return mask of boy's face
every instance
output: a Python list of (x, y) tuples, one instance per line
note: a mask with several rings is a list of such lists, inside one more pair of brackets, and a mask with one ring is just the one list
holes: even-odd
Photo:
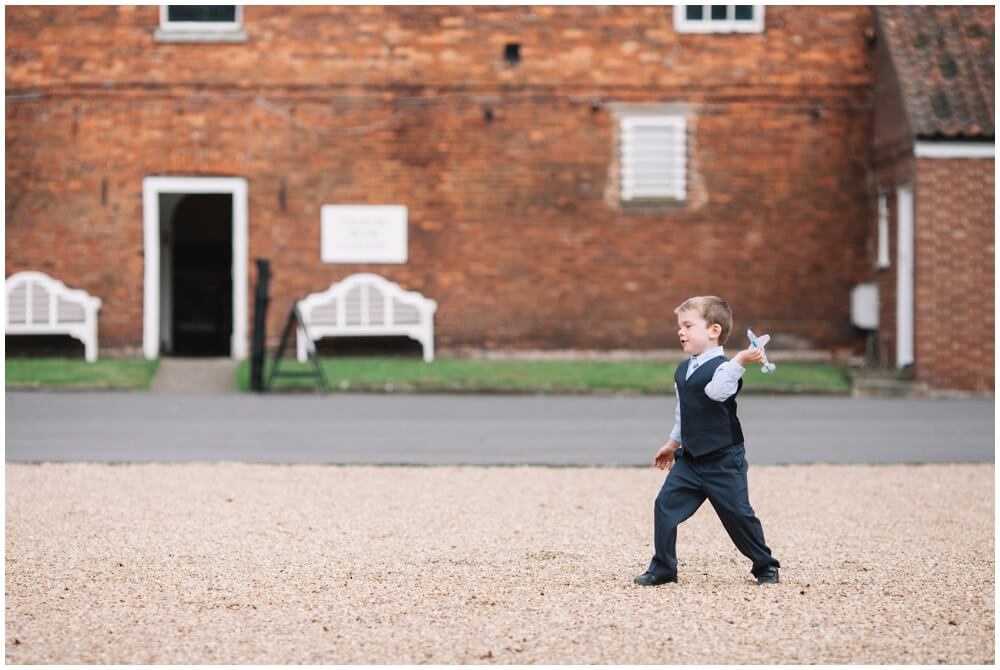
[(721, 326), (717, 324), (708, 325), (707, 321), (695, 310), (686, 310), (678, 313), (679, 339), (685, 353), (692, 356), (696, 356), (718, 345), (718, 340), (721, 334)]

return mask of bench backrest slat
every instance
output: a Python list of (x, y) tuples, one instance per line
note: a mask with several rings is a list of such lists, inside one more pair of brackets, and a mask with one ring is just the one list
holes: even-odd
[(438, 303), (417, 292), (403, 290), (399, 285), (373, 273), (359, 273), (332, 284), (326, 291), (310, 294), (299, 302), (299, 309), (309, 333), (300, 328), (297, 334), (297, 354), (300, 361), (306, 361), (308, 348), (305, 339), (317, 339), (328, 336), (349, 336), (355, 333), (363, 335), (405, 335), (417, 340), (423, 347), (425, 361), (432, 362), (434, 357), (433, 322)]
[(56, 321), (60, 323), (81, 323), (85, 321), (85, 312), (84, 307), (79, 303), (69, 301), (59, 295), (57, 301), (58, 305)]
[(431, 315), (436, 309), (436, 303), (415, 292), (407, 291), (377, 275), (358, 274), (332, 285), (327, 291), (310, 295), (299, 304), (307, 323), (319, 326), (355, 327), (381, 326), (386, 327), (419, 325), (422, 320), (422, 313), (427, 310)]
[(7, 319), (9, 323), (16, 324), (22, 324), (27, 323), (27, 284), (23, 283), (7, 290)]
[(420, 323), (420, 311), (418, 305), (397, 296), (390, 296), (374, 283), (360, 282), (348, 289), (343, 295), (343, 300), (333, 297), (323, 300), (314, 300), (305, 317), (309, 323), (318, 325), (367, 326), (413, 325)]
[(85, 358), (89, 363), (98, 359), (98, 332), (97, 313), (101, 306), (101, 300), (80, 289), (71, 289), (62, 282), (44, 273), (35, 271), (24, 271), (13, 274), (5, 281), (6, 317), (6, 331), (8, 335), (38, 335), (65, 334), (83, 341)]
[(335, 298), (324, 304), (317, 304), (312, 310), (309, 319), (310, 323), (314, 323), (318, 325), (338, 325), (338, 300)]
[(415, 305), (401, 301), (398, 299), (394, 299), (393, 324), (404, 325), (418, 324), (420, 321), (420, 316), (418, 308)]
[(6, 279), (6, 323), (10, 325), (25, 326), (57, 327), (62, 325), (81, 324), (87, 321), (89, 312), (96, 312), (100, 307), (101, 301), (82, 290), (68, 288), (61, 282), (41, 272), (27, 271), (15, 274)]
[(384, 305), (385, 300), (384, 293), (371, 283), (365, 284), (367, 293), (368, 303), (367, 308), (365, 311), (369, 325), (386, 325)]
[(49, 293), (43, 286), (36, 282), (29, 283), (29, 291), (31, 298), (30, 303), (29, 318), (31, 323), (46, 324), (50, 323), (50, 298)]
[(349, 326), (352, 325), (362, 325), (361, 313), (362, 311), (361, 286), (359, 285), (350, 289), (347, 293), (345, 297), (346, 318), (344, 324)]

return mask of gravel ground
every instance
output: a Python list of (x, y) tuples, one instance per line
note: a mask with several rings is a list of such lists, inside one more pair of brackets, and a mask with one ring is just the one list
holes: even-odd
[(768, 543), (783, 565), (780, 585), (758, 587), (707, 502), (679, 531), (680, 583), (651, 588), (630, 583), (647, 566), (652, 548), (652, 506), (664, 473), (650, 468), (288, 466), (221, 464), (6, 464), (6, 660), (10, 663), (583, 663), (994, 663), (994, 465), (751, 466), (750, 492)]

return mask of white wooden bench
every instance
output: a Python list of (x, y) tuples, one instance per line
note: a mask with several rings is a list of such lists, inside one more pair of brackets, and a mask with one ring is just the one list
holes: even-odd
[[(299, 310), (312, 341), (329, 336), (380, 336), (403, 335), (418, 341), (423, 346), (423, 357), (426, 362), (434, 361), (433, 319), (438, 303), (414, 291), (405, 291), (396, 284), (376, 274), (358, 273), (333, 284), (325, 291), (311, 294), (299, 302)], [(297, 357), (300, 362), (307, 361), (307, 339), (300, 327), (297, 331)]]
[(98, 331), (97, 312), (101, 306), (101, 300), (82, 290), (68, 288), (61, 282), (41, 272), (27, 271), (14, 274), (6, 279), (6, 308), (5, 329), (6, 335), (65, 334), (82, 341), (85, 349), (85, 358), (89, 363), (98, 359)]

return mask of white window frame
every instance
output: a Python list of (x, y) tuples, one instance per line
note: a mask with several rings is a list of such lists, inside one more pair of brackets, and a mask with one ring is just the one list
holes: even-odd
[(876, 269), (882, 269), (888, 268), (891, 264), (889, 248), (889, 217), (887, 196), (886, 192), (880, 190), (878, 194), (878, 216), (877, 239), (877, 254)]
[(243, 6), (236, 4), (235, 9), (235, 21), (200, 22), (196, 21), (169, 21), (168, 5), (160, 5), (160, 28), (166, 31), (173, 31), (200, 32), (204, 31), (217, 32), (228, 32), (237, 31), (243, 28)]
[(170, 21), (168, 17), (168, 5), (160, 5), (160, 24), (154, 35), (155, 40), (161, 42), (244, 42), (247, 38), (244, 26), (244, 6), (237, 4), (235, 8), (235, 21), (200, 22), (196, 21)]
[[(622, 201), (647, 200), (667, 200), (686, 201), (687, 159), (687, 126), (686, 117), (679, 115), (624, 115), (620, 120), (619, 154), (620, 166), (620, 196)], [(650, 126), (660, 127), (667, 126), (675, 130), (681, 139), (680, 147), (672, 147), (674, 161), (680, 164), (679, 175), (664, 183), (663, 188), (636, 188), (633, 182), (637, 169), (632, 160), (633, 145), (630, 141), (630, 136), (635, 129)]]
[(727, 5), (727, 20), (711, 20), (710, 15), (712, 5), (703, 5), (703, 18), (699, 20), (688, 19), (686, 15), (686, 5), (673, 5), (674, 29), (680, 33), (764, 33), (764, 5), (751, 5), (753, 17), (750, 21), (736, 21), (735, 16), (735, 5)]

